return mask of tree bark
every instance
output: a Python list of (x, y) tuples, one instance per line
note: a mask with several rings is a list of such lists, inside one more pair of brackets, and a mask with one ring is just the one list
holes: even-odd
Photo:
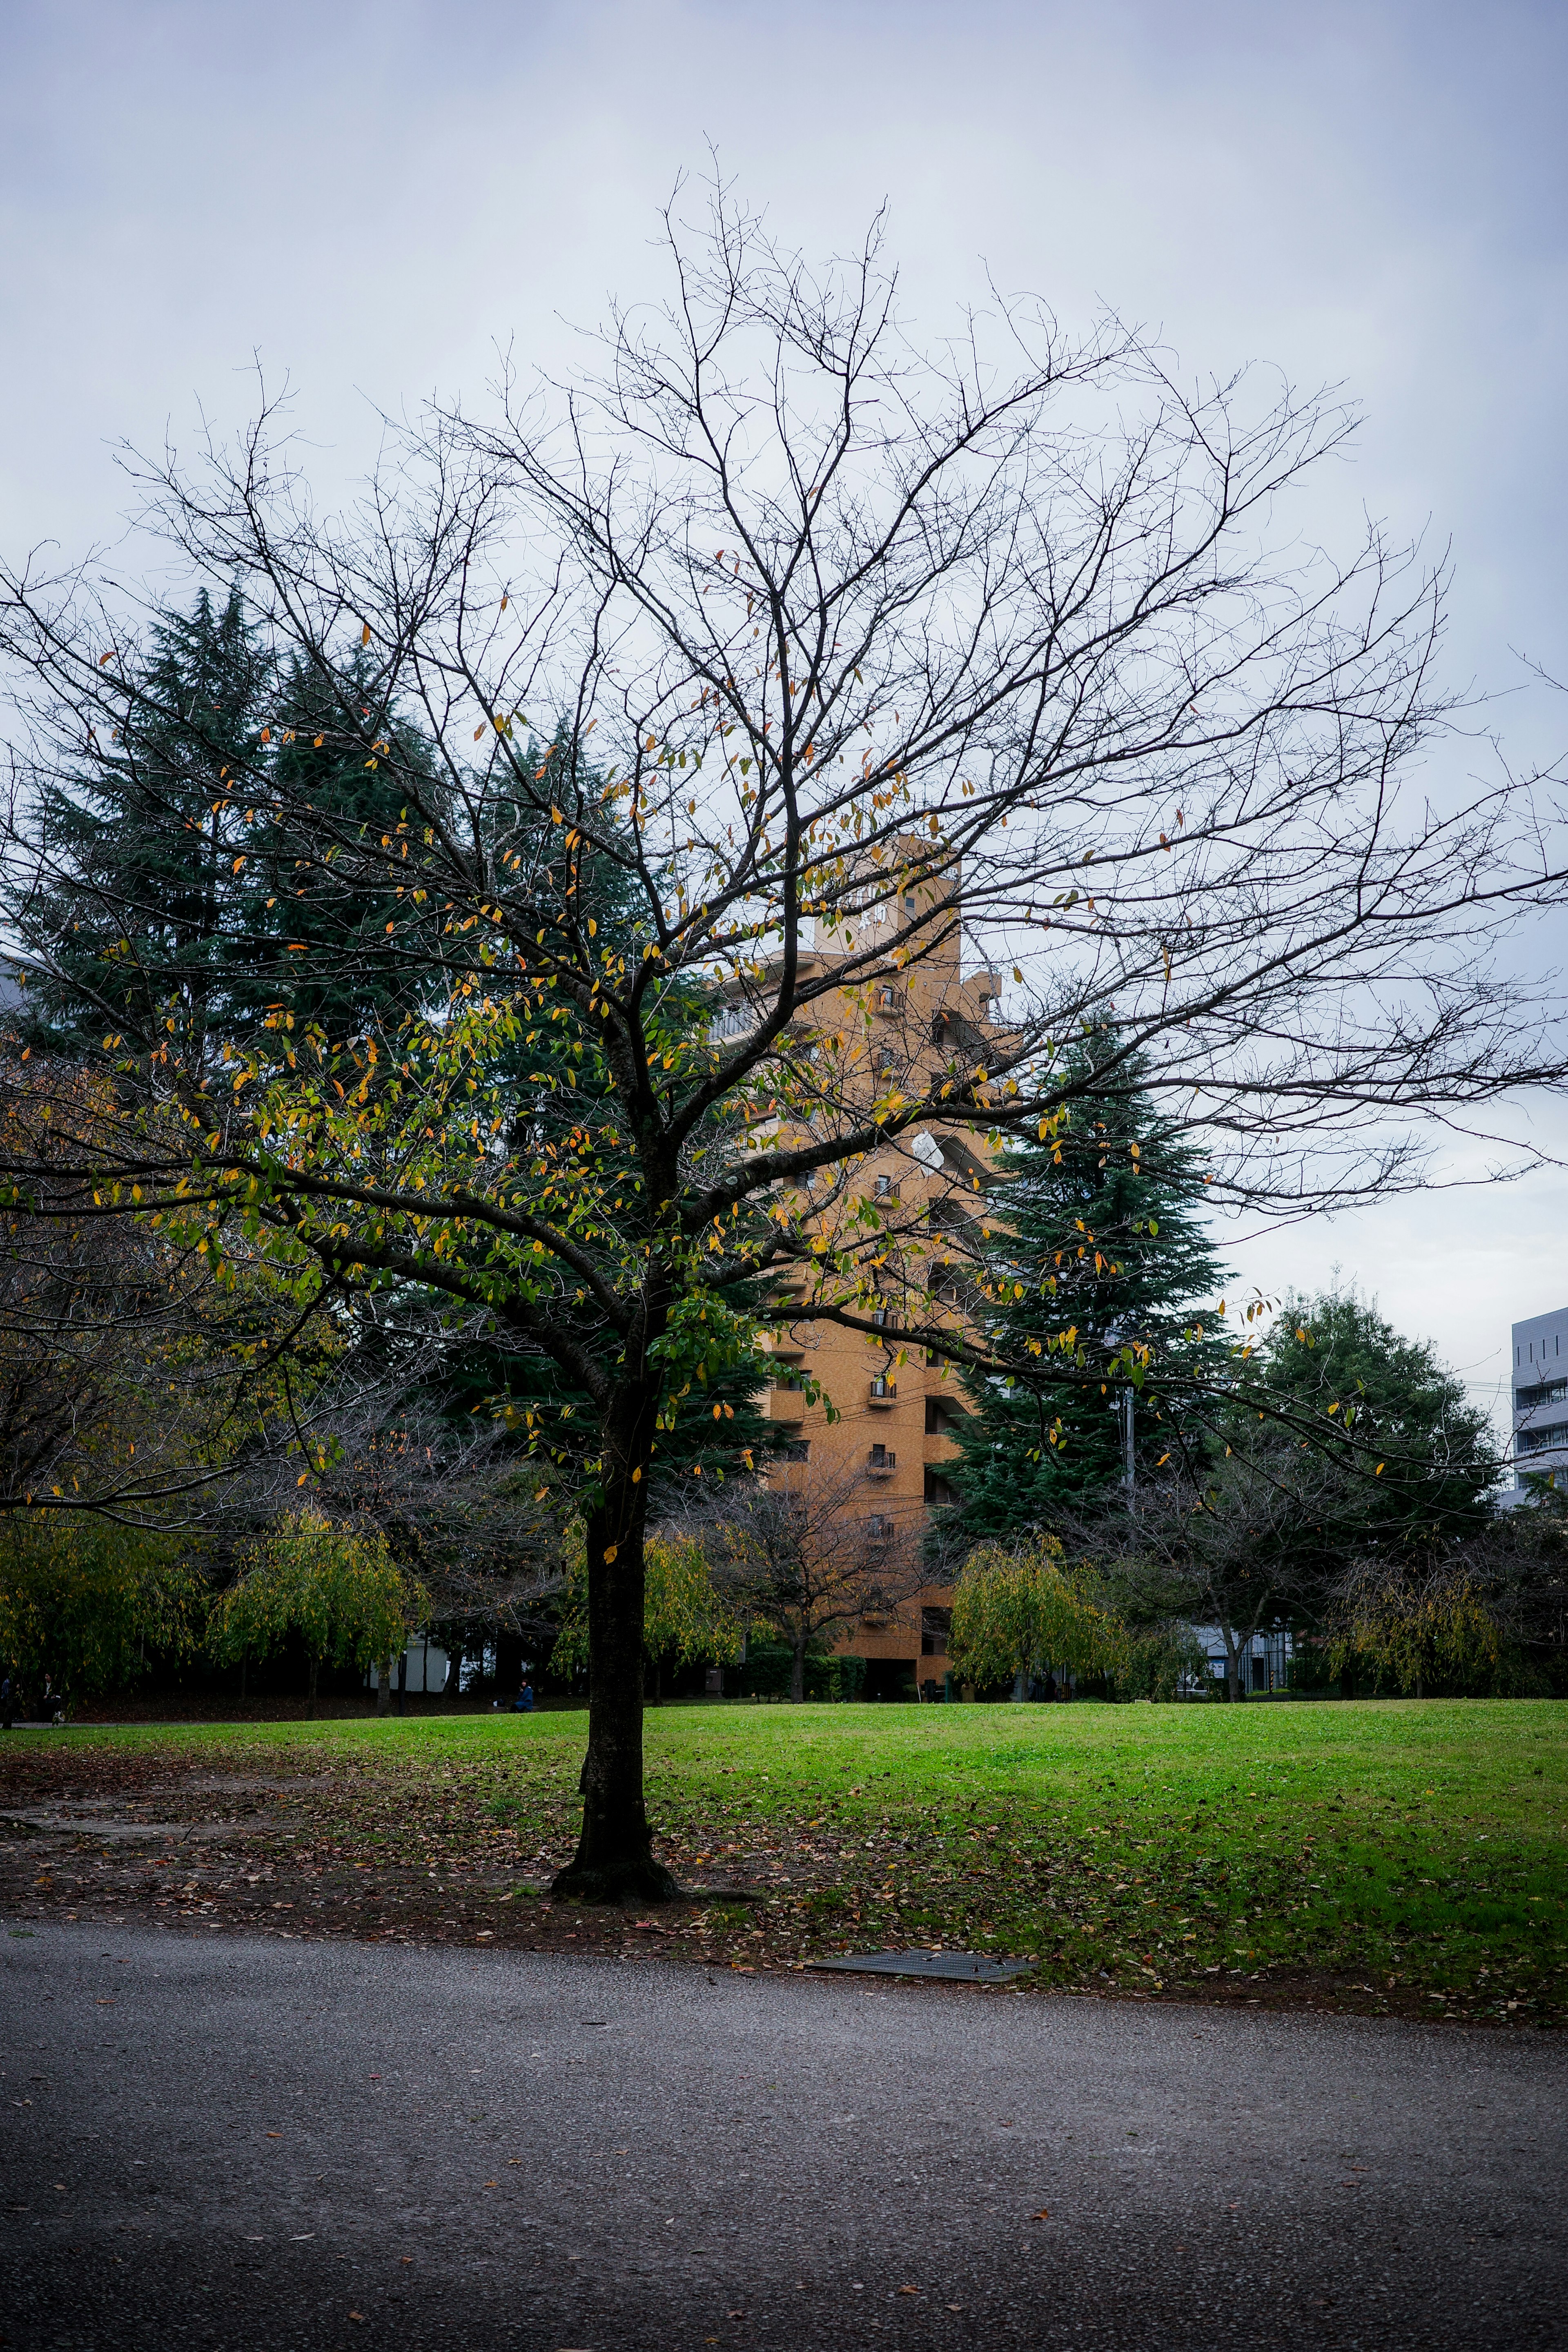
[(644, 1544), (648, 1483), (647, 1475), (660, 1394), (657, 1382), (621, 1382), (605, 1412), (599, 1498), (587, 1513), (586, 1530), (590, 1677), (588, 1747), (583, 1774), (584, 1816), (576, 1853), (553, 1881), (552, 1894), (602, 1902), (668, 1900), (679, 1894), (674, 1876), (654, 1858), (645, 1801), (643, 1751), (645, 1577)]
[(794, 1637), (792, 1648), (791, 1682), (790, 1696), (793, 1702), (804, 1702), (805, 1692), (806, 1634), (801, 1631)]

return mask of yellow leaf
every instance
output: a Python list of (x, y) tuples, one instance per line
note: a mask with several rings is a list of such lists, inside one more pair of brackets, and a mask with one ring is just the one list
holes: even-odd
[(605, 1549), (603, 1555), (605, 1564), (613, 1564), (617, 1556), (618, 1547), (612, 1545)]
[(363, 625), (362, 637), (362, 646), (369, 644), (371, 637), (370, 625), (367, 623)]

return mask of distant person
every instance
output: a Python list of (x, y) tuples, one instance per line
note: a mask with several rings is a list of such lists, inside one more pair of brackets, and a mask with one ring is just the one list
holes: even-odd
[(525, 1679), (515, 1702), (515, 1711), (528, 1713), (535, 1711), (535, 1695), (531, 1682)]
[(1047, 1703), (1055, 1702), (1058, 1696), (1058, 1687), (1054, 1673), (1047, 1671), (1044, 1683), (1042, 1699)]

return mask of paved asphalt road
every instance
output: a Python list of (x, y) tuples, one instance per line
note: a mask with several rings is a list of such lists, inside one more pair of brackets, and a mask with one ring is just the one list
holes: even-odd
[(1543, 2036), (828, 1979), (714, 1975), (672, 1966), (38, 1925), (1, 1933), (0, 2342), (18, 2347), (518, 2347), (1064, 2346), (1557, 2347), (1568, 2343), (1568, 2048)]

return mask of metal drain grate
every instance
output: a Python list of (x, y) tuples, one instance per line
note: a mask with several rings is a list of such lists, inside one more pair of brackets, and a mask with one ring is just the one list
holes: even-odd
[(823, 1958), (809, 1963), (814, 1969), (973, 1982), (1003, 1982), (1030, 1970), (1036, 1964), (1026, 1959), (1007, 1959), (953, 1950), (912, 1949)]

